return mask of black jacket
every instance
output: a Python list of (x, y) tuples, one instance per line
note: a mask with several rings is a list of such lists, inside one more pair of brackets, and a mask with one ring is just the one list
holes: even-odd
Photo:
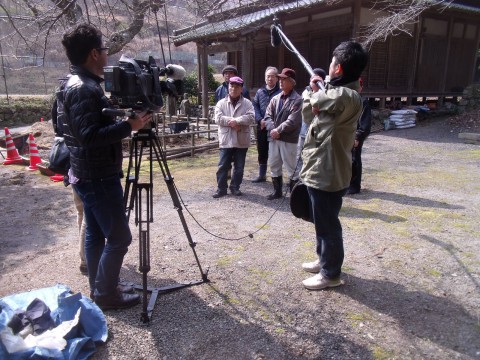
[(121, 174), (123, 157), (121, 140), (131, 134), (131, 125), (127, 122), (118, 121), (102, 114), (102, 109), (110, 107), (109, 102), (100, 84), (104, 80), (79, 66), (71, 66), (71, 76), (68, 81), (64, 93), (64, 109), (65, 113), (64, 130), (65, 141), (70, 151), (70, 163), (73, 175), (81, 180), (98, 179), (109, 177)]
[(355, 139), (362, 143), (367, 138), (370, 133), (371, 129), (372, 118), (371, 109), (368, 99), (363, 99), (363, 107), (361, 115), (358, 121)]
[(278, 81), (274, 88), (270, 90), (267, 89), (265, 85), (258, 89), (254, 98), (252, 102), (255, 110), (255, 119), (257, 123), (257, 129), (260, 130), (261, 128), (261, 120), (264, 120), (266, 110), (269, 103), (273, 96), (274, 96), (281, 92)]

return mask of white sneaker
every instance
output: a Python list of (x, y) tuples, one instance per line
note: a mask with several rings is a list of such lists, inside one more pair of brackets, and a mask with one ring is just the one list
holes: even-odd
[(324, 277), (319, 273), (307, 279), (302, 282), (305, 288), (306, 288), (310, 290), (319, 290), (332, 287), (336, 287), (344, 284), (343, 283), (340, 279), (341, 278), (333, 279), (328, 279)]
[(320, 261), (318, 258), (316, 261), (305, 263), (302, 264), (302, 269), (305, 271), (312, 273), (317, 273), (319, 272), (321, 267), (320, 265)]

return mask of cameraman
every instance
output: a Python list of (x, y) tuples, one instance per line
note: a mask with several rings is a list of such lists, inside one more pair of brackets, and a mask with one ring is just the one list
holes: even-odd
[(101, 32), (90, 24), (81, 24), (63, 36), (62, 42), (71, 65), (71, 76), (68, 81), (64, 93), (64, 104), (65, 116), (64, 131), (65, 141), (71, 153), (70, 160), (69, 181), (82, 200), (86, 222), (86, 232), (85, 249), (89, 278), (90, 290), (98, 306), (103, 309), (127, 308), (140, 302), (138, 294), (127, 294), (134, 291), (131, 287), (118, 287), (118, 280), (124, 257), (127, 252), (132, 239), (125, 211), (121, 182), (123, 154), (121, 140), (129, 136), (132, 131), (140, 129), (151, 119), (151, 115), (143, 113), (127, 120), (118, 122), (109, 117), (102, 115), (102, 109), (110, 106), (101, 86), (102, 78), (107, 61), (107, 49), (103, 44)]

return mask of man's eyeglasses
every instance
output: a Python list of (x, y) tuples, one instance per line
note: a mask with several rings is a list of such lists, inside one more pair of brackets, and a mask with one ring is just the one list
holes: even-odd
[(100, 52), (103, 51), (107, 51), (108, 53), (109, 47), (99, 47), (101, 48), (96, 48), (96, 50)]

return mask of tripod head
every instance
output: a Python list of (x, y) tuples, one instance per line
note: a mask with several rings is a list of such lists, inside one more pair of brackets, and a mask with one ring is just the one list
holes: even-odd
[[(125, 116), (129, 118), (135, 118), (136, 114), (135, 110), (133, 109), (119, 109), (109, 108), (105, 108), (103, 109), (102, 110), (102, 114), (112, 117), (116, 117), (118, 116), (123, 117)], [(140, 132), (145, 131), (143, 132), (149, 131), (154, 129), (158, 132), (157, 123), (157, 119), (153, 116), (151, 121), (145, 124), (144, 128), (143, 129), (139, 129), (138, 132)], [(148, 112), (152, 112), (151, 110), (147, 110)]]

